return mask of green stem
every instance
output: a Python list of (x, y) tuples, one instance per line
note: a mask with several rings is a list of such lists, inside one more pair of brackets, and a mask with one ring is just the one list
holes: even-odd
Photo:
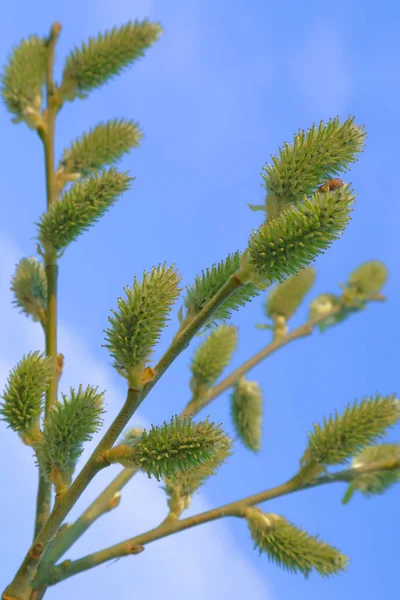
[[(76, 541), (104, 511), (104, 508), (113, 496), (124, 487), (139, 470), (125, 467), (93, 502), (75, 523), (57, 537), (44, 561), (46, 566), (50, 563), (55, 564)], [(181, 413), (180, 417), (196, 415), (213, 400), (237, 382), (244, 374), (278, 349), (295, 340), (309, 335), (317, 324), (340, 311), (340, 306), (333, 308), (326, 314), (308, 321), (284, 336), (274, 340), (233, 372), (210, 391), (206, 399), (200, 403), (191, 401)], [(386, 299), (380, 293), (369, 296), (368, 301), (382, 301)], [(37, 574), (41, 577), (41, 568)]]
[[(48, 41), (48, 56), (46, 82), (47, 110), (45, 128), (38, 132), (43, 142), (45, 155), (45, 169), (47, 200), (47, 211), (56, 200), (57, 192), (55, 183), (54, 152), (55, 122), (58, 109), (54, 104), (54, 87), (53, 74), (55, 47), (61, 28), (56, 22), (52, 27)], [(50, 409), (57, 401), (57, 390), (59, 377), (57, 371), (57, 286), (58, 268), (54, 260), (46, 260), (45, 272), (46, 272), (48, 294), (47, 299), (46, 326), (45, 330), (46, 338), (46, 355), (53, 358), (53, 375), (46, 395), (45, 414), (46, 420)], [(52, 486), (39, 467), (38, 472), (39, 479), (36, 506), (36, 511), (34, 533), (33, 539), (35, 539), (49, 516), (51, 508), (51, 496)]]
[(191, 339), (206, 322), (216, 309), (239, 287), (243, 285), (233, 274), (216, 294), (186, 328), (175, 338), (167, 351), (156, 366), (154, 379), (139, 390), (129, 390), (127, 399), (119, 414), (96, 448), (86, 464), (64, 496), (56, 503), (53, 510), (24, 559), (13, 580), (3, 593), (2, 600), (27, 600), (32, 590), (31, 583), (32, 574), (38, 566), (55, 535), (59, 526), (98, 471), (107, 465), (99, 459), (100, 455), (111, 447), (143, 400), (170, 365), (189, 344)]
[[(361, 474), (377, 471), (398, 469), (400, 465), (400, 460), (388, 459), (360, 467), (347, 469), (334, 474), (328, 474), (320, 477), (312, 483), (300, 483), (299, 479), (295, 477), (283, 484), (273, 488), (205, 512), (181, 520), (173, 519), (166, 519), (157, 527), (149, 531), (74, 561), (67, 560), (52, 569), (46, 576), (45, 580), (49, 585), (53, 585), (72, 576), (97, 566), (107, 561), (129, 555), (139, 551), (144, 545), (173, 534), (211, 521), (230, 516), (243, 518), (245, 514), (244, 510), (249, 507), (299, 491), (331, 483), (340, 482), (349, 483)], [(43, 582), (39, 581), (34, 584), (40, 586)]]

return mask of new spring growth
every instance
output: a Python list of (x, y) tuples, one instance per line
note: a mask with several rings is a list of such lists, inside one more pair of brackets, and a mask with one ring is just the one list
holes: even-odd
[(272, 156), (272, 163), (263, 167), (263, 176), (267, 197), (266, 206), (268, 216), (274, 218), (283, 210), (297, 204), (307, 197), (315, 193), (318, 187), (324, 184), (333, 177), (348, 170), (350, 164), (356, 162), (358, 154), (363, 151), (366, 135), (363, 128), (354, 124), (354, 118), (349, 118), (341, 124), (339, 118), (329, 120), (326, 125), (322, 120), (317, 128), (314, 124), (306, 133), (301, 130), (294, 136), (293, 143), (286, 143), (279, 151), (279, 156)]
[(143, 280), (140, 285), (135, 276), (133, 288), (125, 287), (126, 299), (118, 298), (118, 311), (111, 310), (114, 316), (108, 318), (111, 327), (105, 330), (107, 343), (103, 345), (109, 349), (111, 355), (114, 359), (114, 366), (122, 376), (128, 379), (129, 385), (132, 389), (140, 389), (144, 382), (141, 378), (155, 346), (168, 320), (168, 316), (173, 305), (179, 296), (181, 290), (178, 286), (181, 278), (173, 267), (167, 268), (165, 264), (155, 268), (149, 273), (144, 272)]
[(138, 468), (146, 472), (149, 477), (154, 476), (159, 481), (162, 476), (168, 477), (179, 471), (198, 466), (215, 459), (221, 445), (225, 443), (226, 438), (220, 426), (208, 422), (208, 418), (198, 423), (193, 423), (191, 419), (186, 417), (181, 420), (178, 416), (174, 416), (169, 423), (164, 422), (163, 426), (152, 426), (151, 431), (146, 431), (134, 442), (133, 446), (125, 445), (116, 446), (110, 450), (103, 453), (102, 457), (104, 461), (111, 463), (117, 462), (128, 468)]
[(35, 440), (39, 432), (39, 419), (43, 409), (44, 397), (52, 377), (52, 357), (46, 357), (37, 352), (32, 352), (25, 356), (10, 373), (6, 387), (2, 396), (3, 402), (0, 408), (0, 413), (10, 428), (23, 436), (27, 444), (32, 435)]
[(276, 286), (269, 292), (265, 305), (265, 313), (267, 317), (272, 318), (279, 316), (284, 317), (285, 321), (289, 320), (295, 313), (312, 287), (315, 281), (316, 275), (315, 268), (309, 267), (301, 270), (297, 273)]
[(144, 51), (159, 39), (162, 29), (159, 23), (151, 23), (147, 20), (130, 22), (120, 27), (115, 27), (111, 30), (94, 38), (89, 38), (88, 43), (83, 44), (80, 49), (75, 49), (67, 58), (63, 72), (62, 82), (58, 92), (64, 100), (72, 100), (77, 97), (85, 98), (89, 92), (101, 86), (120, 73), (136, 60), (144, 55)]
[(272, 562), (285, 569), (292, 572), (301, 572), (307, 577), (314, 568), (322, 576), (334, 575), (345, 569), (348, 564), (348, 558), (335, 548), (310, 535), (298, 528), (281, 516), (269, 513), (263, 513), (258, 507), (245, 508), (244, 515), (247, 521), (251, 536), (254, 542), (254, 547), (258, 549), (260, 554), (265, 553)]
[(128, 430), (123, 434), (121, 444), (127, 444), (131, 446), (133, 446), (140, 437), (145, 430), (142, 428), (131, 428)]
[(356, 453), (361, 451), (366, 446), (384, 437), (387, 431), (400, 420), (400, 402), (394, 394), (382, 397), (377, 393), (375, 397), (362, 398), (361, 402), (354, 401), (353, 405), (349, 404), (341, 416), (336, 412), (335, 416), (331, 415), (328, 419), (324, 418), (323, 426), (315, 424), (313, 432), (309, 434), (308, 447), (300, 462), (302, 468), (311, 465), (336, 465), (343, 464)]
[(59, 193), (66, 183), (84, 177), (95, 174), (100, 171), (106, 166), (115, 164), (125, 154), (139, 145), (142, 135), (137, 123), (131, 120), (115, 119), (97, 125), (72, 143), (70, 148), (65, 149), (57, 170), (57, 188)]
[[(342, 299), (337, 295), (329, 293), (324, 293), (314, 298), (310, 304), (308, 316), (309, 320), (325, 315), (327, 315), (335, 308), (339, 308)], [(331, 315), (319, 323), (318, 326), (322, 333), (328, 326), (336, 324), (339, 320), (336, 313), (335, 315)]]
[(22, 40), (19, 46), (15, 47), (10, 55), (8, 63), (1, 76), (1, 86), (0, 91), (7, 108), (15, 117), (11, 120), (15, 123), (25, 122), (30, 128), (35, 129), (42, 124), (41, 110), (42, 100), (42, 89), (46, 78), (47, 58), (48, 52), (45, 39), (34, 35)]
[(317, 326), (322, 333), (328, 328), (335, 325), (347, 319), (350, 315), (363, 309), (365, 305), (364, 301), (346, 288), (341, 296), (334, 294), (322, 294), (315, 298), (310, 304), (309, 319), (313, 319), (335, 310), (335, 314), (328, 314), (327, 318), (320, 321)]
[[(349, 485), (342, 501), (343, 504), (347, 504), (352, 497), (355, 491), (358, 491), (367, 497), (383, 494), (396, 483), (400, 481), (400, 468), (390, 470), (384, 470), (361, 474), (352, 481)], [(351, 464), (352, 468), (356, 468), (376, 463), (383, 460), (400, 462), (400, 444), (394, 444), (386, 443), (366, 447), (362, 452), (353, 457)]]
[(336, 239), (341, 235), (350, 218), (351, 205), (354, 199), (348, 187), (344, 185), (326, 185), (326, 179), (342, 170), (346, 170), (348, 163), (354, 162), (356, 154), (361, 151), (365, 138), (362, 128), (355, 126), (352, 119), (348, 119), (342, 126), (336, 118), (325, 126), (321, 123), (318, 131), (314, 126), (305, 137), (302, 131), (296, 136), (293, 145), (285, 144), (284, 149), (280, 151), (280, 158), (273, 157), (273, 164), (266, 167), (265, 182), (268, 194), (267, 205), (269, 218), (251, 237), (248, 248), (242, 257), (240, 270), (236, 273), (242, 283), (250, 282), (262, 289), (274, 281), (283, 281), (287, 276), (292, 275), (310, 263)]
[[(337, 175), (354, 162), (364, 143), (365, 133), (351, 118), (340, 124), (339, 118), (297, 134), (264, 169), (266, 221), (251, 236), (245, 253), (235, 252), (197, 277), (187, 290), (179, 316), (181, 328), (155, 370), (147, 366), (179, 293), (180, 277), (174, 269), (161, 264), (125, 290), (127, 299), (118, 298), (118, 308), (110, 318), (105, 340), (117, 370), (128, 380), (129, 389), (125, 405), (68, 491), (72, 475), (84, 444), (101, 425), (104, 395), (91, 385), (56, 402), (57, 381), (50, 381), (52, 368), (57, 364), (57, 379), (62, 372), (63, 356), (57, 352), (56, 299), (56, 260), (71, 242), (92, 226), (130, 185), (131, 178), (111, 167), (140, 142), (142, 133), (135, 122), (115, 119), (94, 126), (64, 150), (57, 168), (53, 169), (54, 121), (64, 101), (82, 98), (112, 79), (141, 56), (161, 35), (159, 23), (131, 22), (100, 35), (72, 51), (65, 62), (60, 85), (53, 81), (53, 58), (60, 25), (55, 23), (48, 39), (32, 36), (15, 48), (2, 75), (1, 94), (16, 123), (22, 120), (37, 130), (45, 146), (48, 210), (38, 221), (38, 252), (45, 260), (47, 269), (33, 258), (20, 261), (12, 285), (16, 305), (44, 327), (52, 358), (28, 354), (10, 375), (1, 411), (7, 423), (34, 447), (41, 470), (54, 485), (58, 499), (48, 520), (50, 498), (40, 478), (34, 542), (3, 597), (19, 599), (44, 595), (34, 584), (47, 586), (64, 578), (108, 559), (109, 548), (81, 560), (53, 565), (82, 532), (82, 517), (57, 539), (62, 548), (50, 544), (69, 512), (99, 468), (113, 461), (164, 479), (170, 512), (170, 522), (141, 535), (140, 543), (121, 544), (118, 556), (143, 549), (143, 544), (173, 532), (171, 525), (189, 505), (191, 497), (231, 454), (232, 442), (216, 424), (205, 421), (194, 423), (188, 417), (173, 417), (170, 423), (149, 430), (128, 429), (119, 445), (112, 446), (145, 396), (141, 389), (165, 371), (196, 334), (213, 329), (195, 353), (191, 370), (194, 395), (209, 391), (229, 362), (237, 341), (237, 329), (223, 322), (272, 283), (280, 283), (270, 294), (265, 309), (268, 317), (281, 326), (282, 342), (275, 340), (263, 356), (305, 333), (286, 334), (286, 324), (315, 280), (309, 264), (342, 234), (349, 220), (354, 195)], [(347, 481), (362, 494), (382, 493), (398, 476), (398, 445), (369, 446), (399, 419), (399, 401), (392, 396), (376, 397), (347, 408), (341, 416), (332, 417), (311, 432), (299, 475), (278, 488), (293, 491), (319, 475), (326, 465), (341, 463), (357, 454), (352, 464), (369, 466), (377, 457), (389, 461), (372, 478), (354, 469)], [(246, 518), (256, 546), (282, 567), (308, 575), (313, 568), (324, 576), (343, 569), (348, 560), (335, 549), (298, 529), (282, 517), (248, 507), (249, 497), (178, 523), (185, 528), (229, 514)], [(262, 395), (258, 384), (242, 378), (234, 384), (231, 400), (232, 416), (237, 435), (251, 451), (261, 447)], [(341, 297), (337, 297), (341, 313), (357, 310), (385, 283), (387, 272), (379, 261), (372, 261), (352, 273)], [(119, 503), (119, 491), (128, 480), (124, 471), (89, 509), (93, 520)], [(335, 308), (336, 297), (331, 296), (311, 306), (319, 317), (323, 310)], [(42, 92), (46, 86), (47, 110), (41, 112)], [(277, 497), (276, 488), (259, 494), (264, 498)], [(43, 411), (46, 415), (42, 432), (38, 422)], [(43, 394), (50, 396), (44, 411)], [(54, 301), (47, 306), (47, 293)]]
[(16, 266), (16, 270), (11, 282), (11, 289), (14, 295), (13, 305), (21, 309), (21, 312), (32, 317), (33, 321), (40, 321), (44, 328), (46, 324), (47, 294), (47, 281), (45, 271), (43, 264), (34, 257), (28, 257), (20, 260)]
[(192, 375), (190, 385), (194, 398), (198, 398), (206, 394), (211, 387), (221, 375), (223, 371), (231, 361), (233, 353), (237, 346), (237, 328), (231, 325), (221, 325), (210, 333), (197, 349), (195, 353), (190, 367)]
[[(240, 253), (238, 251), (230, 255), (224, 260), (202, 272), (202, 276), (196, 276), (194, 284), (188, 287), (186, 293), (184, 300), (184, 306), (186, 310), (186, 314), (183, 319), (183, 306), (180, 311), (181, 330), (189, 324), (201, 311), (208, 302), (212, 299), (231, 276), (236, 273), (240, 266)], [(212, 316), (204, 326), (203, 331), (215, 325), (221, 321), (225, 321), (231, 318), (232, 312), (237, 310), (255, 297), (259, 295), (259, 292), (252, 283), (238, 288), (214, 311)]]
[(327, 328), (343, 321), (350, 315), (363, 309), (369, 296), (380, 292), (387, 280), (388, 274), (386, 267), (382, 262), (375, 260), (363, 263), (356, 269), (350, 273), (347, 284), (340, 284), (343, 290), (342, 296), (327, 293), (318, 295), (310, 304), (309, 317), (310, 320), (330, 312), (334, 307), (338, 309), (335, 314), (327, 316), (327, 318), (319, 322), (318, 327), (322, 333)]
[(163, 488), (168, 497), (168, 505), (171, 512), (178, 516), (190, 505), (192, 495), (204, 484), (209, 477), (216, 474), (219, 468), (232, 454), (232, 440), (224, 435), (214, 447), (216, 453), (201, 464), (194, 465), (180, 471), (177, 471), (164, 479), (165, 486)]
[(383, 288), (387, 281), (388, 275), (388, 271), (385, 265), (380, 261), (375, 260), (366, 262), (361, 265), (350, 274), (347, 287), (361, 297), (366, 294), (372, 294), (378, 292)]
[(340, 322), (350, 314), (357, 312), (365, 308), (367, 299), (374, 294), (379, 295), (379, 293), (386, 283), (388, 276), (388, 271), (385, 265), (381, 261), (373, 260), (364, 263), (350, 273), (349, 279), (346, 284), (340, 284), (343, 290), (341, 299), (343, 305), (341, 310), (336, 316), (336, 322)]
[(309, 267), (301, 270), (294, 275), (289, 277), (284, 281), (273, 288), (266, 297), (266, 301), (264, 305), (264, 312), (267, 318), (272, 320), (273, 324), (266, 323), (255, 325), (260, 329), (272, 329), (274, 333), (274, 339), (287, 334), (288, 330), (287, 322), (294, 314), (315, 282), (316, 273), (314, 268)]
[(76, 393), (71, 387), (69, 397), (62, 394), (63, 401), (54, 405), (51, 410), (45, 426), (45, 433), (37, 449), (38, 464), (50, 480), (57, 484), (58, 491), (69, 484), (77, 461), (83, 450), (83, 444), (91, 439), (94, 433), (98, 431), (102, 424), (101, 415), (105, 412), (103, 406), (104, 392), (98, 392), (97, 387), (89, 386), (84, 390), (81, 385)]
[(250, 239), (248, 247), (241, 259), (241, 267), (237, 274), (238, 279), (243, 283), (251, 283), (263, 289), (275, 281), (281, 282), (287, 277), (295, 274), (301, 269), (309, 265), (316, 257), (327, 249), (342, 234), (350, 219), (351, 206), (355, 197), (347, 186), (343, 186), (333, 192), (317, 192), (309, 199), (305, 199), (304, 202), (281, 212), (276, 218), (268, 220), (253, 233)]
[(76, 183), (71, 189), (64, 193), (60, 199), (49, 207), (48, 211), (42, 214), (40, 221), (36, 223), (39, 232), (37, 238), (47, 252), (55, 250), (59, 253), (97, 222), (115, 202), (119, 196), (129, 188), (132, 178), (125, 174), (118, 172), (112, 168), (85, 181)]
[(263, 401), (261, 388), (256, 381), (249, 381), (243, 376), (234, 387), (231, 396), (231, 417), (237, 434), (245, 446), (255, 452), (261, 450), (262, 421), (263, 415)]

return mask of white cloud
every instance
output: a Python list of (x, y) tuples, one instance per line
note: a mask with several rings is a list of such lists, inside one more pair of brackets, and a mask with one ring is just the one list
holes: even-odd
[[(270, 590), (237, 546), (226, 522), (219, 521), (203, 525), (150, 544), (142, 554), (120, 560), (109, 567), (104, 565), (93, 571), (69, 579), (47, 593), (61, 600), (74, 593), (80, 596), (86, 583), (99, 600), (115, 594), (116, 590), (126, 594), (128, 590), (140, 597), (190, 598), (194, 600), (216, 600), (223, 596), (232, 600), (250, 597), (254, 600), (266, 600), (272, 597)], [(0, 503), (1, 525), (4, 537), (15, 539), (15, 546), (8, 543), (8, 553), (5, 570), (12, 573), (18, 565), (21, 557), (21, 546), (30, 542), (37, 473), (33, 465), (32, 451), (21, 444), (17, 436), (1, 422), (0, 452), (11, 459), (2, 462), (3, 477), (8, 483), (8, 493), (1, 495)], [(97, 522), (65, 557), (75, 558), (122, 540), (153, 527), (165, 517), (167, 507), (164, 493), (158, 483), (140, 473), (124, 490), (120, 507)], [(43, 335), (40, 326), (21, 315), (11, 304), (12, 296), (9, 283), (21, 254), (17, 246), (7, 238), (0, 236), (0, 318), (2, 335), (0, 339), (0, 386), (3, 391), (10, 369), (21, 359), (22, 355), (32, 350), (44, 350)], [(66, 393), (70, 386), (76, 388), (80, 383), (98, 385), (101, 390), (105, 389), (108, 409), (107, 425), (123, 401), (123, 385), (120, 389), (113, 383), (109, 368), (93, 359), (85, 342), (74, 332), (59, 324), (59, 345), (65, 355), (66, 367), (60, 388)], [(113, 466), (93, 482), (91, 496), (97, 494), (117, 471)], [(187, 516), (210, 509), (203, 492), (195, 497)], [(70, 515), (74, 518), (89, 504), (86, 495)], [(148, 420), (138, 416), (131, 425), (148, 426)], [(83, 456), (86, 460), (97, 439), (88, 445)], [(19, 528), (16, 536), (14, 528), (18, 518)]]

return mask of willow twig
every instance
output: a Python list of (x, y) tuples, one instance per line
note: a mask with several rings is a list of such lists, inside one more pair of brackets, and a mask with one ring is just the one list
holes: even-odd
[[(165, 519), (159, 526), (147, 532), (123, 541), (119, 543), (74, 561), (67, 560), (55, 567), (44, 576), (48, 585), (53, 585), (72, 576), (95, 567), (108, 561), (135, 553), (131, 549), (136, 548), (144, 549), (145, 545), (178, 532), (225, 517), (243, 517), (246, 508), (299, 491), (335, 482), (350, 482), (360, 475), (377, 471), (398, 469), (400, 465), (400, 460), (388, 459), (355, 468), (346, 469), (333, 474), (328, 474), (320, 477), (311, 483), (302, 483), (298, 478), (294, 477), (285, 483), (270, 489), (202, 513), (180, 520)], [(44, 582), (38, 581), (34, 584), (39, 586)]]
[[(180, 417), (197, 415), (201, 410), (233, 385), (246, 373), (277, 350), (285, 346), (290, 342), (310, 335), (316, 326), (321, 322), (340, 311), (341, 305), (334, 307), (328, 312), (307, 321), (289, 333), (284, 336), (276, 338), (210, 390), (206, 398), (199, 401), (190, 401), (181, 413)], [(48, 563), (55, 564), (104, 511), (104, 506), (111, 500), (115, 493), (120, 491), (140, 469), (126, 468), (120, 472), (77, 520), (54, 541), (46, 557), (46, 568)], [(385, 297), (380, 292), (369, 296), (366, 300), (371, 301), (384, 301)], [(41, 569), (38, 573), (40, 576)]]

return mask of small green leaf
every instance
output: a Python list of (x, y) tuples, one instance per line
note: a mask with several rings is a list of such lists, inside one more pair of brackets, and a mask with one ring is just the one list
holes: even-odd
[(345, 570), (348, 564), (348, 558), (337, 549), (323, 542), (317, 537), (311, 536), (303, 530), (298, 528), (281, 516), (269, 513), (263, 513), (259, 508), (246, 508), (245, 513), (251, 535), (254, 542), (254, 548), (258, 548), (260, 554), (265, 553), (271, 561), (286, 570), (295, 573), (300, 572), (307, 577), (314, 568), (323, 577), (336, 574), (340, 571)]
[(256, 212), (257, 211), (263, 211), (265, 210), (265, 206), (263, 205), (256, 205), (249, 203), (248, 202), (248, 206), (252, 211)]
[[(321, 317), (334, 309), (338, 308), (342, 300), (340, 297), (334, 294), (321, 294), (311, 301), (308, 318), (311, 320)], [(340, 323), (346, 319), (351, 315), (358, 312), (364, 308), (365, 304), (363, 301), (359, 301), (352, 306), (348, 306), (344, 305), (336, 312), (327, 316), (327, 317), (318, 323), (318, 327), (322, 333), (329, 327), (333, 326)]]

